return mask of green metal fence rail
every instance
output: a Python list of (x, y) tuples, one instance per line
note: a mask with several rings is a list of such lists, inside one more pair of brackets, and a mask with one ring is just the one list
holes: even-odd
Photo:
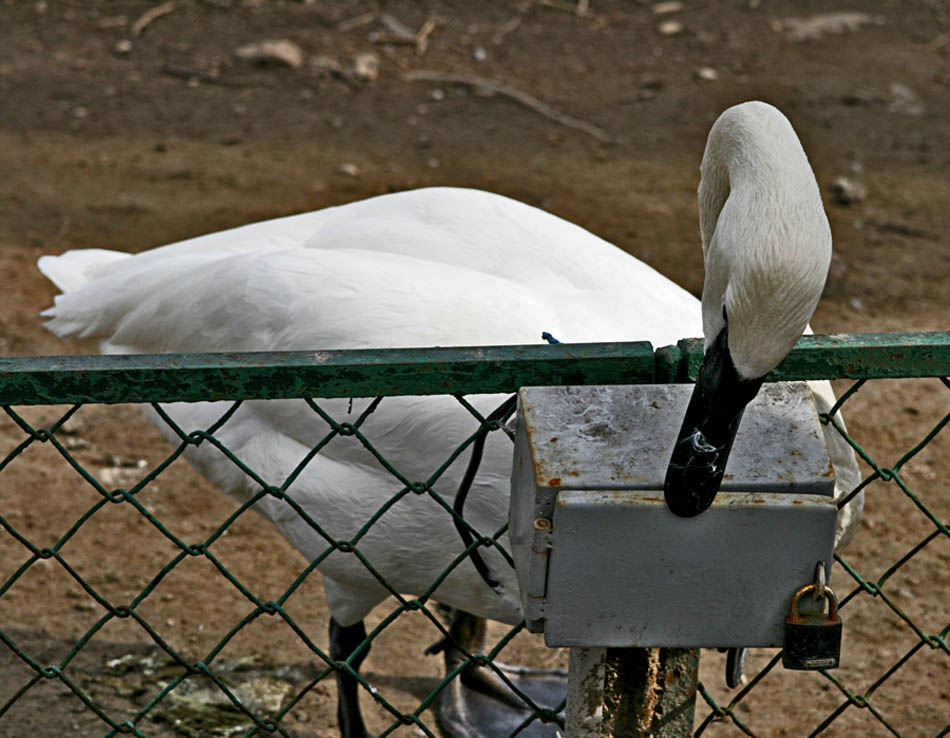
[[(386, 580), (359, 551), (359, 541), (395, 501), (409, 494), (426, 494), (472, 533), (474, 547), (498, 547), (505, 528), (482, 536), (431, 488), (444, 471), (475, 441), (480, 429), (498, 433), (501, 426), (480, 414), (464, 396), (515, 391), (520, 386), (687, 382), (694, 378), (702, 353), (701, 341), (689, 339), (656, 350), (648, 343), (595, 344), (237, 354), (0, 358), (0, 403), (7, 418), (0, 469), (0, 544), (15, 555), (0, 571), (0, 655), (28, 674), (16, 688), (0, 694), (0, 736), (20, 734), (23, 701), (44, 682), (55, 682), (99, 719), (97, 735), (157, 735), (159, 728), (149, 721), (174, 692), (191, 689), (196, 678), (212, 682), (237, 721), (232, 728), (244, 735), (290, 735), (287, 716), (337, 670), (353, 671), (348, 662), (335, 662), (295, 620), (285, 605), (319, 564), (334, 551), (353, 553), (388, 587)], [(835, 703), (822, 715), (765, 721), (758, 714), (788, 699), (788, 690), (805, 688), (779, 675), (780, 654), (769, 653), (743, 688), (724, 698), (713, 684), (699, 687), (707, 707), (697, 712), (696, 734), (771, 736), (793, 732), (812, 735), (858, 734), (848, 721), (858, 721), (871, 734), (950, 736), (950, 592), (924, 615), (905, 605), (905, 593), (891, 585), (915, 564), (927, 564), (914, 580), (919, 591), (947, 586), (950, 567), (950, 485), (938, 479), (922, 494), (905, 471), (925, 450), (948, 438), (942, 432), (950, 420), (950, 332), (805, 336), (768, 380), (851, 379), (834, 408), (821, 418), (845, 438), (864, 464), (864, 480), (844, 502), (865, 489), (871, 507), (890, 494), (907, 503), (900, 515), (909, 520), (901, 552), (882, 569), (846, 552), (835, 559), (854, 585), (848, 593), (842, 576), (836, 580), (843, 617), (869, 606), (897, 633), (910, 634), (913, 644), (883, 669), (875, 664), (857, 675), (823, 671), (808, 682), (806, 702)], [(188, 402), (234, 400), (218, 421), (204, 429), (179, 428), (157, 403), (153, 405), (178, 439), (178, 446), (128, 488), (105, 483), (81, 463), (64, 438), (67, 424), (85, 404)], [(268, 494), (284, 498), (328, 544), (325, 552), (304, 568), (279, 598), (265, 601), (239, 580), (216, 554), (216, 546), (231, 525)], [(370, 451), (396, 482), (394, 496), (350, 541), (335, 541), (293, 501), (292, 482), (330, 440), (349, 437)], [(212, 444), (260, 489), (196, 544), (175, 532), (139, 498), (191, 445)], [(72, 563), (67, 545), (90, 519), (112, 504), (132, 508), (173, 546), (176, 553), (123, 605), (98, 591)], [(363, 423), (390, 395), (451, 395), (473, 415), (471, 436), (425, 480), (406, 476), (377, 451)], [(199, 659), (172, 647), (159, 626), (140, 614), (141, 606), (178, 565), (194, 557), (208, 561), (249, 602), (250, 610), (236, 619), (224, 637)], [(215, 437), (244, 400), (305, 398), (326, 434), (280, 486), (272, 486)], [(284, 621), (318, 669), (297, 692), (286, 696), (277, 709), (261, 710), (234, 687), (221, 654), (238, 633), (263, 615)], [(46, 660), (5, 625), (10, 609), (41, 608), (43, 603), (10, 602), (18, 582), (43, 561), (54, 561), (88, 596), (101, 616), (60, 660)], [(76, 658), (112, 620), (134, 621), (173, 667), (165, 679), (123, 715), (104, 706), (74, 667)], [(23, 496), (51, 493), (41, 489), (16, 489), (7, 481), (19, 458), (36, 444), (49, 444), (97, 495), (97, 500), (65, 530), (53, 546), (38, 546), (8, 512)], [(888, 449), (888, 462), (873, 457), (854, 427), (864, 428), (874, 446), (882, 432), (855, 420), (856, 397), (878, 397), (868, 386), (900, 378), (928, 378), (944, 408), (907, 449)], [(392, 720), (382, 736), (408, 726), (428, 736), (438, 735), (428, 708), (465, 665), (448, 674), (412, 711), (401, 709), (363, 675), (356, 678)], [(397, 605), (366, 638), (365, 647), (404, 612), (419, 613), (444, 636), (448, 634), (429, 597), (451, 571), (435, 572), (428, 591), (410, 600), (391, 590)], [(923, 701), (912, 719), (897, 719), (880, 694), (912, 672), (916, 681), (903, 690)], [(313, 398), (374, 398), (353, 421), (339, 422)], [(516, 625), (485, 654), (468, 654), (469, 662), (494, 667), (492, 661), (522, 629)], [(38, 427), (23, 408), (33, 405), (65, 405), (54, 422)], [(554, 713), (539, 708), (525, 722), (554, 720)], [(850, 433), (846, 433), (837, 413), (847, 404)], [(896, 636), (891, 632), (870, 640), (881, 643)], [(916, 674), (924, 658), (926, 678)]]
[[(676, 345), (654, 350), (649, 342), (565, 344), (460, 348), (384, 349), (302, 352), (129, 355), (99, 356), (0, 357), (0, 403), (15, 405), (265, 399), (312, 397), (352, 397), (513, 392), (523, 386), (621, 384), (683, 382), (694, 381), (702, 355), (701, 339), (684, 339)], [(911, 332), (899, 333), (804, 336), (767, 381), (855, 378), (936, 377), (946, 374), (950, 350), (950, 332)]]

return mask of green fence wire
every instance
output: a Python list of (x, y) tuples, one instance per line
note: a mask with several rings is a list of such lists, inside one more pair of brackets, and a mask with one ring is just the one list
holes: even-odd
[[(422, 619), (435, 635), (450, 636), (432, 594), (474, 548), (500, 551), (505, 529), (478, 532), (436, 489), (438, 480), (475, 442), (480, 432), (505, 434), (505, 427), (478, 410), (473, 395), (514, 392), (520, 386), (690, 382), (701, 360), (701, 342), (688, 340), (656, 350), (646, 343), (246, 354), (0, 358), (0, 401), (7, 419), (0, 429), (5, 449), (0, 465), (0, 634), (1, 648), (0, 676), (0, 736), (30, 735), (43, 701), (69, 699), (90, 721), (57, 727), (50, 735), (299, 735), (295, 713), (310, 710), (338, 670), (349, 671), (387, 717), (380, 736), (407, 729), (426, 736), (439, 735), (430, 707), (470, 663), (486, 666), (505, 682), (510, 677), (494, 660), (522, 632), (522, 624), (505, 630), (483, 654), (463, 649), (464, 661), (429, 687), (410, 709), (374, 676), (359, 674), (348, 661), (335, 661), (290, 605), (320, 564), (336, 553), (356, 556), (395, 600), (358, 650), (367, 648), (400, 618)], [(755, 651), (748, 683), (730, 694), (704, 672), (695, 734), (950, 736), (950, 485), (933, 470), (947, 467), (946, 426), (950, 420), (950, 333), (805, 336), (768, 381), (827, 379), (853, 380), (839, 389), (839, 403), (821, 420), (837, 429), (863, 461), (864, 480), (842, 504), (864, 489), (869, 507), (893, 510), (892, 530), (862, 529), (852, 547), (837, 556), (836, 587), (846, 624), (843, 669), (796, 676), (778, 668), (780, 652)], [(408, 495), (424, 495), (469, 532), (472, 543), (445, 571), (434, 571), (429, 589), (410, 599), (396, 591), (360, 549), (361, 542), (385, 513)], [(360, 444), (393, 481), (393, 495), (349, 540), (337, 540), (294, 499), (292, 484), (327, 444), (345, 442)], [(326, 546), (275, 599), (261, 596), (227, 565), (223, 541), (237, 521), (268, 496), (284, 500)], [(379, 407), (395, 396), (449, 394), (473, 418), (467, 439), (422, 479), (406, 473), (387, 459), (366, 424)], [(148, 403), (177, 445), (126, 487), (90, 466), (70, 425), (85, 407), (106, 403)], [(277, 486), (217, 438), (245, 401), (303, 398), (323, 436)], [(217, 524), (206, 520), (200, 536), (166, 523), (152, 496), (189, 447), (213, 445), (257, 490)], [(207, 651), (184, 647), (172, 620), (157, 622), (147, 612), (175, 570), (196, 559), (208, 564), (246, 603), (241, 615), (231, 611), (224, 635)], [(139, 587), (143, 572), (128, 572), (129, 597), (120, 599), (96, 586), (94, 560), (136, 542), (81, 538), (81, 531), (116, 505), (132, 511), (171, 551)], [(261, 619), (282, 622), (310, 670), (286, 665), (281, 688), (268, 700), (236, 676), (258, 668), (225, 655), (242, 632)], [(74, 609), (98, 616), (79, 635), (58, 658), (48, 657), (42, 641), (59, 637), (48, 628), (40, 635), (9, 625), (51, 606), (48, 599), (26, 601), (18, 594), (29, 576), (68, 578), (83, 592)], [(65, 529), (61, 519), (32, 520), (28, 512), (36, 497), (73, 494), (44, 484), (45, 473), (17, 474), (18, 464), (38, 446), (50, 447), (95, 498)], [(890, 425), (870, 416), (892, 401), (900, 378), (929, 378), (928, 391), (894, 412), (924, 426), (909, 447), (898, 447)], [(92, 672), (83, 657), (117, 620), (135, 624), (151, 655), (114, 657)], [(204, 428), (181, 427), (159, 403), (231, 400), (218, 419)], [(315, 398), (362, 398), (356, 419), (339, 420)], [(528, 710), (522, 729), (559, 718), (521, 693)], [(182, 704), (206, 684), (199, 700), (214, 705), (216, 718), (195, 718)], [(33, 405), (60, 405), (52, 422), (31, 421)], [(933, 457), (923, 478), (907, 471), (927, 453)], [(184, 609), (201, 608), (202, 591)], [(335, 734), (332, 719), (317, 734)], [(864, 651), (848, 650), (849, 642), (866, 643)], [(839, 421), (844, 406), (850, 434)], [(53, 545), (36, 544), (55, 532)], [(57, 683), (56, 697), (42, 686)]]

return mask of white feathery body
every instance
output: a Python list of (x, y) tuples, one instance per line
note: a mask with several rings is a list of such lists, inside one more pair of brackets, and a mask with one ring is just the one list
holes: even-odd
[[(700, 302), (659, 273), (584, 229), (517, 201), (473, 189), (433, 188), (400, 193), (219, 232), (133, 255), (101, 250), (82, 250), (40, 259), (39, 268), (64, 291), (47, 312), (49, 328), (59, 335), (99, 336), (104, 352), (156, 352), (302, 350), (537, 343), (543, 330), (566, 342), (648, 340), (660, 346), (701, 332)], [(349, 540), (401, 486), (354, 438), (335, 438), (319, 452), (289, 488), (289, 494), (335, 539)], [(464, 548), (449, 514), (425, 495), (410, 493), (394, 504), (357, 543), (360, 551), (399, 592), (418, 596)], [(451, 397), (389, 397), (368, 418), (361, 429), (381, 453), (411, 481), (426, 480), (476, 428), (475, 420)], [(302, 401), (246, 401), (215, 436), (269, 484), (279, 485), (329, 429)], [(516, 623), (522, 616), (514, 574), (496, 551), (486, 551), (485, 560), (501, 587), (491, 590), (466, 559), (435, 591), (434, 599), (487, 618)], [(343, 626), (357, 622), (389, 594), (354, 554), (335, 552), (320, 565), (331, 615)], [(509, 440), (490, 433), (483, 461), (465, 507), (465, 518), (482, 534), (493, 535), (507, 520), (511, 456)], [(239, 500), (259, 491), (257, 485), (208, 443), (185, 454), (194, 467)], [(257, 506), (309, 561), (324, 553), (328, 545), (285, 502), (267, 497)], [(231, 403), (181, 403), (163, 406), (185, 430), (208, 427)], [(355, 420), (370, 401), (337, 399), (318, 401), (338, 422)], [(434, 484), (436, 491), (451, 501), (464, 471), (467, 451)], [(841, 488), (853, 488), (857, 467), (846, 445), (835, 460)], [(502, 401), (501, 395), (473, 398), (478, 411), (486, 414)], [(820, 404), (834, 402), (829, 384), (811, 383)], [(172, 433), (149, 410), (145, 411), (168, 436)]]

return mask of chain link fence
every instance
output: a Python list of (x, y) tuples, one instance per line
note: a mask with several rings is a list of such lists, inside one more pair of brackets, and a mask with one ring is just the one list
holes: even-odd
[[(486, 667), (511, 686), (510, 672), (497, 660), (532, 660), (546, 666), (564, 665), (564, 657), (522, 634), (523, 626), (492, 625), (484, 652), (455, 641), (464, 657), (447, 672), (420, 654), (428, 642), (451, 637), (435, 591), (478, 553), (508, 559), (504, 527), (480, 531), (453, 499), (473, 447), (486, 442), (511, 446), (508, 428), (490, 413), (517, 386), (687, 381), (695, 376), (702, 350), (695, 340), (653, 351), (649, 344), (628, 344), (286, 354), (0, 358), (1, 452), (0, 472), (0, 735), (336, 735), (334, 673), (349, 672), (376, 708), (367, 718), (375, 735), (440, 735), (431, 709), (472, 663)], [(772, 380), (842, 379), (838, 403), (823, 420), (839, 430), (863, 462), (864, 482), (868, 513), (853, 545), (836, 556), (835, 586), (846, 627), (841, 669), (806, 674), (782, 671), (777, 649), (754, 650), (743, 687), (728, 692), (722, 684), (719, 655), (705, 652), (695, 726), (696, 735), (950, 735), (950, 504), (946, 426), (950, 419), (950, 333), (806, 337), (773, 374)], [(460, 530), (459, 552), (412, 597), (399, 593), (366, 543), (383, 520), (408, 499), (435, 506)], [(294, 496), (294, 483), (331, 444), (356, 444), (362, 462), (386, 479), (392, 495), (343, 540)], [(373, 615), (359, 653), (378, 644), (368, 670), (333, 658), (326, 644), (326, 615), (315, 570), (334, 556), (358, 559), (373, 584), (392, 595)], [(267, 400), (304, 402), (315, 434), (296, 465), (279, 480), (223, 440), (244, 406)], [(387, 453), (397, 428), (373, 428), (374, 415), (415, 395), (443, 395), (444, 409), (465, 420), (458, 445), (444, 458), (401, 464)], [(202, 448), (241, 480), (248, 493), (236, 503), (212, 492), (182, 458)], [(273, 519), (289, 513), (309, 539), (306, 562), (250, 513), (257, 505)], [(540, 722), (557, 722), (560, 705), (542, 705), (521, 691), (525, 717), (515, 734), (528, 735)], [(197, 427), (181, 424), (170, 402), (220, 401), (214, 418)], [(130, 402), (145, 403), (172, 446), (170, 452), (144, 422)], [(849, 434), (838, 421), (843, 406)]]

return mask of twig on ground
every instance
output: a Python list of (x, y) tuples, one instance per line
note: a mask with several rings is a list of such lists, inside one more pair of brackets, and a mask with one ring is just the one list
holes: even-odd
[(515, 88), (484, 78), (425, 70), (416, 70), (403, 75), (407, 81), (414, 82), (422, 81), (464, 85), (485, 90), (509, 98), (562, 125), (582, 131), (599, 141), (606, 143), (610, 141), (608, 134), (602, 129), (595, 125), (560, 112), (529, 94)]
[(124, 15), (119, 15), (117, 16), (111, 16), (102, 18), (97, 21), (96, 27), (100, 29), (105, 29), (120, 28), (128, 25), (128, 18)]
[(431, 19), (427, 20), (416, 34), (415, 39), (416, 55), (424, 55), (428, 47), (428, 41), (429, 37), (436, 27), (435, 21)]
[(259, 86), (268, 87), (273, 85), (262, 81), (250, 82), (242, 80), (226, 79), (215, 74), (199, 71), (182, 65), (171, 63), (164, 63), (161, 68), (162, 73), (175, 77), (187, 80), (195, 80), (199, 82), (216, 84), (224, 86), (239, 87), (246, 87)]
[(153, 7), (141, 15), (131, 26), (130, 33), (133, 38), (137, 38), (143, 33), (147, 26), (157, 19), (174, 11), (176, 8), (175, 2), (169, 1)]
[(415, 43), (416, 35), (411, 29), (389, 13), (381, 13), (379, 17), (380, 22), (390, 33), (408, 43)]
[(341, 32), (345, 32), (370, 23), (374, 22), (376, 18), (375, 14), (371, 12), (367, 12), (341, 22), (336, 27), (336, 31)]
[(428, 47), (428, 41), (437, 24), (434, 20), (430, 19), (425, 22), (417, 32), (413, 32), (410, 28), (388, 13), (381, 13), (378, 20), (385, 27), (386, 32), (373, 32), (370, 36), (370, 40), (374, 43), (384, 45), (413, 45), (417, 55), (424, 55)]

